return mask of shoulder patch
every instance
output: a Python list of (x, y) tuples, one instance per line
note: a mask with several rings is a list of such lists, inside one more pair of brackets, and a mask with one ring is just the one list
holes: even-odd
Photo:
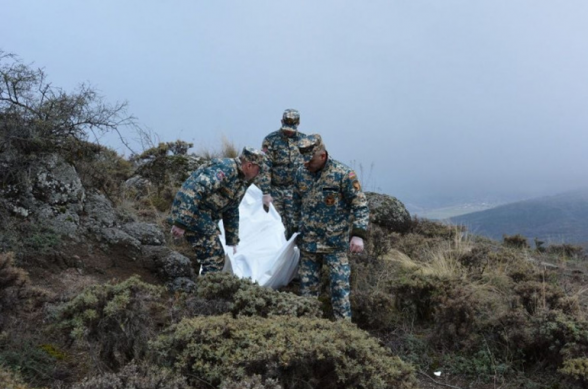
[(223, 172), (219, 170), (216, 174), (216, 178), (220, 181), (224, 180), (225, 176), (224, 172)]
[(356, 179), (356, 175), (355, 172), (351, 171), (349, 174), (349, 179), (354, 180), (352, 179)]

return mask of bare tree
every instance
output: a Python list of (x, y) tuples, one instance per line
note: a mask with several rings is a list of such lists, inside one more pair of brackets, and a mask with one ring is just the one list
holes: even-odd
[[(138, 128), (134, 117), (126, 113), (127, 102), (108, 104), (90, 85), (82, 84), (73, 92), (67, 92), (47, 82), (47, 77), (43, 69), (24, 64), (18, 57), (0, 50), (0, 162), (6, 175), (13, 168), (23, 168), (29, 155), (44, 152), (56, 152), (70, 150), (89, 140), (97, 142), (98, 136), (108, 132), (115, 132), (128, 149), (133, 152), (121, 134), (121, 129), (125, 127)], [(0, 183), (3, 175), (0, 171)]]

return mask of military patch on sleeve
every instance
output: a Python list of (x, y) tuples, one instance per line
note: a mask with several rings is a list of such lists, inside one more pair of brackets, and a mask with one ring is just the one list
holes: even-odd
[(216, 178), (220, 181), (224, 180), (225, 176), (224, 172), (223, 172), (219, 170), (216, 174)]
[(352, 184), (354, 189), (358, 191), (362, 190), (361, 189), (361, 186), (358, 180), (354, 180)]
[(349, 174), (349, 179), (352, 180), (356, 179), (356, 176), (355, 172), (351, 171)]

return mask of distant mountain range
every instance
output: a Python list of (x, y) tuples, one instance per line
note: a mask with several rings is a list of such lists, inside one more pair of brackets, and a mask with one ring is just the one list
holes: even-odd
[(551, 196), (517, 202), (499, 206), (494, 208), (453, 217), (447, 220), (454, 224), (465, 225), (471, 233), (501, 240), (504, 234), (510, 235), (521, 234), (532, 240), (536, 238), (549, 244), (568, 243), (588, 245), (588, 188)]

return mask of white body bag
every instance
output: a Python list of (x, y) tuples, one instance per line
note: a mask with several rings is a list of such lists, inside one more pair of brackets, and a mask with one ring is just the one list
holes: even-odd
[(295, 245), (296, 232), (287, 242), (284, 234), (285, 230), (280, 216), (271, 204), (268, 213), (263, 208), (261, 189), (252, 184), (248, 189), (239, 206), (240, 221), (239, 226), (239, 235), (240, 241), (237, 247), (237, 253), (233, 255), (233, 250), (225, 245), (225, 238), (222, 220), (218, 223), (222, 234), (220, 238), (225, 250), (226, 257), (224, 271), (233, 273), (241, 278), (248, 278), (262, 286), (275, 289), (287, 285), (296, 275), (300, 254), (299, 250)]

